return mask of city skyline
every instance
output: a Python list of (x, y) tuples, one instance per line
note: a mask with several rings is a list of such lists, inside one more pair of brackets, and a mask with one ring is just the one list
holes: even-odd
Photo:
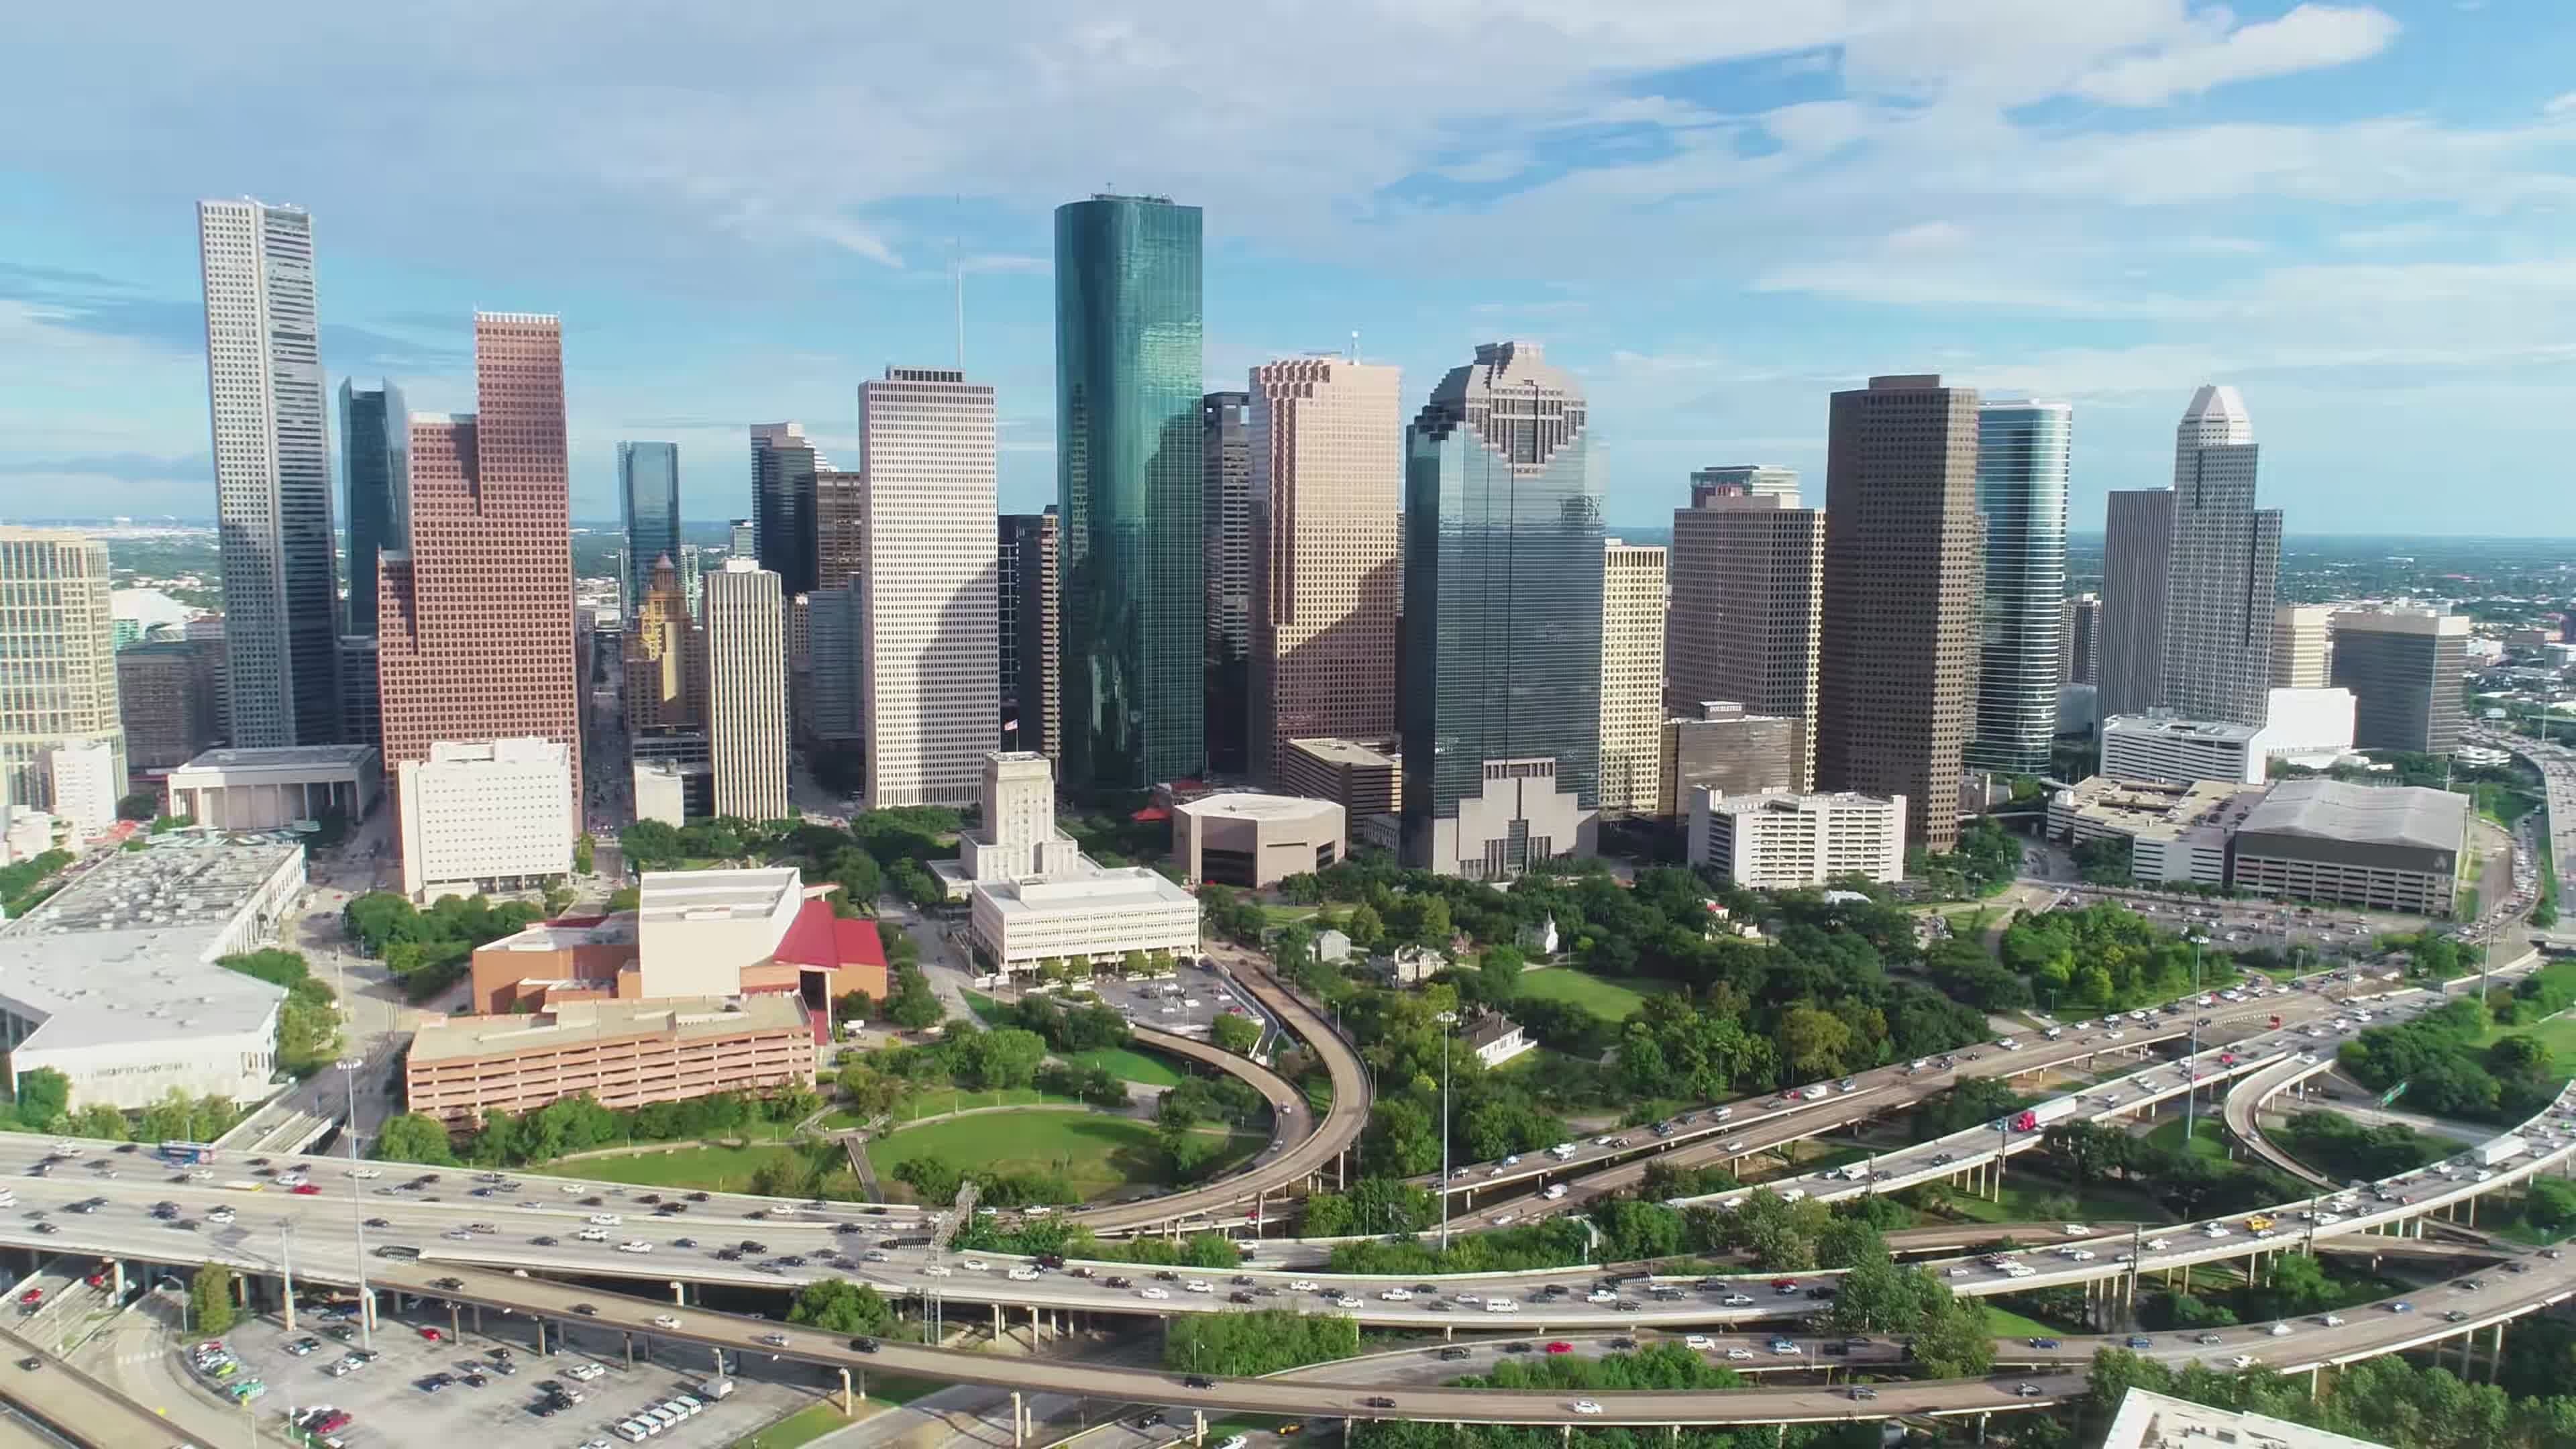
[[(35, 125), (0, 189), (13, 240), (0, 306), (20, 367), (0, 389), (0, 511), (26, 516), (51, 497), (101, 498), (104, 513), (202, 513), (205, 452), (192, 258), (168, 228), (193, 198), (247, 191), (310, 208), (321, 234), (322, 356), (330, 378), (388, 376), (427, 411), (470, 408), (464, 348), (430, 319), (503, 304), (566, 317), (576, 516), (613, 517), (613, 443), (634, 436), (679, 442), (708, 516), (750, 513), (744, 422), (804, 416), (834, 457), (855, 445), (846, 390), (890, 361), (948, 360), (962, 331), (969, 367), (998, 387), (1004, 508), (1035, 509), (1052, 494), (1046, 211), (1100, 181), (1090, 155), (1118, 154), (1121, 180), (1207, 209), (1209, 388), (1238, 388), (1253, 361), (1362, 341), (1361, 354), (1429, 377), (1471, 337), (1536, 336), (1622, 438), (1603, 510), (1614, 525), (1657, 517), (1664, 480), (1712, 456), (1776, 460), (1821, 476), (1824, 392), (1928, 355), (1965, 386), (2070, 398), (2084, 411), (2071, 515), (2089, 532), (2105, 489), (2156, 483), (2166, 394), (2216, 376), (2237, 380), (2265, 413), (2274, 503), (2336, 529), (2511, 534), (2547, 485), (2547, 408), (2570, 308), (2554, 235), (2533, 216), (2576, 110), (2555, 106), (2572, 16), (2422, 15), (2265, 3), (2234, 19), (2174, 0), (2073, 27), (1960, 15), (1953, 33), (1903, 13), (1731, 17), (1726, 4), (1654, 32), (1551, 18), (1476, 44), (1485, 85), (1329, 75), (1368, 107), (1282, 119), (1274, 91), (1333, 95), (1335, 86), (1255, 86), (1197, 35), (1172, 42), (1200, 62), (1154, 73), (1280, 166), (1234, 167), (1131, 86), (1110, 131), (1079, 115), (1037, 147), (955, 100), (921, 111), (834, 84), (823, 101), (910, 120), (899, 164), (796, 166), (831, 131), (773, 113), (774, 86), (716, 93), (673, 164), (712, 192), (542, 148), (476, 180), (493, 205), (426, 208), (419, 182), (494, 122), (449, 111), (492, 84), (431, 85), (383, 113), (368, 145), (293, 157), (235, 115), (122, 147), (151, 108), (89, 87), (45, 101), (50, 76), (0, 102), (78, 125)], [(556, 95), (503, 88), (510, 104), (598, 117), (558, 145), (584, 153), (618, 130), (674, 124), (586, 76)], [(2426, 454), (2435, 416), (2458, 467), (2490, 482), (2458, 506), (2431, 507), (2393, 459)], [(214, 43), (170, 56), (169, 95), (242, 82)], [(413, 48), (381, 58), (392, 74), (466, 81), (484, 62)], [(1354, 34), (1454, 40), (1437, 21), (1354, 6)], [(320, 37), (292, 36), (241, 63), (306, 76)], [(869, 43), (901, 56), (947, 19), (910, 17)], [(681, 18), (679, 30), (705, 56), (754, 40)], [(1008, 74), (1019, 58), (959, 44), (947, 62)], [(967, 276), (962, 330), (946, 280), (952, 245)], [(31, 41), (79, 31), (87, 17), (50, 16)], [(1301, 77), (1321, 59), (1298, 48), (1269, 62)], [(836, 61), (847, 32), (825, 21), (817, 59)], [(782, 149), (757, 165), (730, 165), (743, 144)], [(147, 164), (98, 166), (100, 146)], [(173, 39), (209, 22), (174, 15)]]

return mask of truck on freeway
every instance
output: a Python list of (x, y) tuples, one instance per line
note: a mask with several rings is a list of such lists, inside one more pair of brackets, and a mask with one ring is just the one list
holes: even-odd
[(2478, 1165), (2491, 1167), (2526, 1153), (2530, 1150), (2527, 1142), (2520, 1137), (2508, 1135), (2479, 1144), (2471, 1151)]
[(2008, 1124), (2009, 1130), (2017, 1132), (2031, 1132), (2044, 1129), (2049, 1124), (2073, 1114), (2080, 1105), (2080, 1098), (2064, 1097), (2044, 1102), (2011, 1117)]

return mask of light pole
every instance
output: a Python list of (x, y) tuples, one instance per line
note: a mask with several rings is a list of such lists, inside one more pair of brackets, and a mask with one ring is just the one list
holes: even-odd
[(364, 1266), (366, 1260), (365, 1229), (361, 1182), (358, 1177), (357, 1126), (354, 1094), (356, 1073), (365, 1064), (358, 1057), (343, 1058), (336, 1064), (343, 1073), (347, 1096), (348, 1119), (344, 1129), (347, 1150), (353, 1226), (356, 1236), (356, 1286), (362, 1347), (372, 1349), (372, 1307)]
[(1450, 1131), (1449, 1062), (1451, 1037), (1458, 1017), (1455, 1011), (1441, 1011), (1435, 1018), (1442, 1026), (1442, 1089), (1441, 1108), (1442, 1142), (1438, 1188), (1435, 1197), (1441, 1217), (1440, 1249), (1444, 1255), (1449, 1245), (1451, 1211), (1449, 1203), (1450, 1161)]

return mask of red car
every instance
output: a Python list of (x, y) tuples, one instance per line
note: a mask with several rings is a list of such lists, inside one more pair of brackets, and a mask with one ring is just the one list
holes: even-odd
[(1570, 1342), (1560, 1340), (1547, 1342), (1544, 1347), (1545, 1353), (1553, 1355), (1571, 1353), (1573, 1347)]
[(85, 1281), (88, 1286), (97, 1289), (103, 1289), (109, 1286), (111, 1276), (109, 1270), (101, 1270), (87, 1276)]
[(444, 1341), (444, 1336), (442, 1331), (433, 1327), (424, 1326), (418, 1329), (419, 1336), (424, 1340), (431, 1343), (439, 1343)]
[(1797, 1288), (1798, 1284), (1795, 1279), (1783, 1278), (1784, 1279), (1773, 1280), (1770, 1285), (1775, 1291), (1785, 1292)]
[(296, 1186), (290, 1190), (293, 1195), (318, 1195), (321, 1190), (317, 1185), (307, 1182)]
[(41, 1304), (44, 1299), (44, 1291), (40, 1288), (30, 1288), (21, 1294), (17, 1300), (22, 1308), (33, 1308)]
[(308, 1432), (317, 1435), (327, 1435), (336, 1433), (354, 1423), (354, 1416), (345, 1410), (334, 1410), (307, 1423), (304, 1427)]

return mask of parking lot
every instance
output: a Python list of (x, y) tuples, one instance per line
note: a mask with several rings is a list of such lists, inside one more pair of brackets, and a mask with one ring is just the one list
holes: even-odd
[(1276, 1029), (1258, 1003), (1213, 972), (1187, 966), (1171, 977), (1130, 981), (1104, 979), (1094, 983), (1100, 999), (1128, 1014), (1134, 1024), (1205, 1040), (1215, 1017), (1227, 1014), (1245, 1016)]
[[(350, 1413), (351, 1423), (332, 1437), (349, 1446), (503, 1443), (579, 1448), (603, 1440), (624, 1444), (614, 1426), (646, 1407), (686, 1394), (699, 1400), (702, 1411), (652, 1438), (654, 1442), (726, 1446), (814, 1399), (823, 1386), (819, 1375), (797, 1368), (797, 1382), (768, 1371), (789, 1365), (732, 1365), (733, 1391), (717, 1400), (702, 1387), (717, 1375), (707, 1350), (674, 1351), (639, 1341), (634, 1368), (627, 1368), (618, 1334), (548, 1327), (548, 1354), (536, 1354), (533, 1328), (517, 1315), (485, 1314), (486, 1333), (477, 1332), (472, 1311), (461, 1314), (462, 1340), (452, 1340), (445, 1306), (407, 1299), (400, 1315), (381, 1310), (373, 1344), (377, 1360), (336, 1376), (331, 1370), (359, 1348), (354, 1319), (332, 1310), (300, 1311), (294, 1335), (272, 1316), (238, 1323), (222, 1340), (241, 1365), (232, 1378), (259, 1378), (268, 1389), (257, 1405), (264, 1419), (324, 1404)], [(548, 1380), (582, 1396), (550, 1416), (536, 1414)], [(448, 1380), (435, 1392), (421, 1386), (442, 1373)]]
[(2212, 948), (2233, 953), (2261, 949), (2284, 951), (2291, 945), (2305, 945), (2325, 956), (2352, 958), (2368, 956), (2377, 935), (2420, 931), (2426, 924), (2420, 917), (2260, 902), (2192, 901), (2152, 896), (2137, 892), (2086, 887), (2069, 896), (2068, 907), (2103, 900), (2115, 901), (2169, 929), (2203, 935)]

